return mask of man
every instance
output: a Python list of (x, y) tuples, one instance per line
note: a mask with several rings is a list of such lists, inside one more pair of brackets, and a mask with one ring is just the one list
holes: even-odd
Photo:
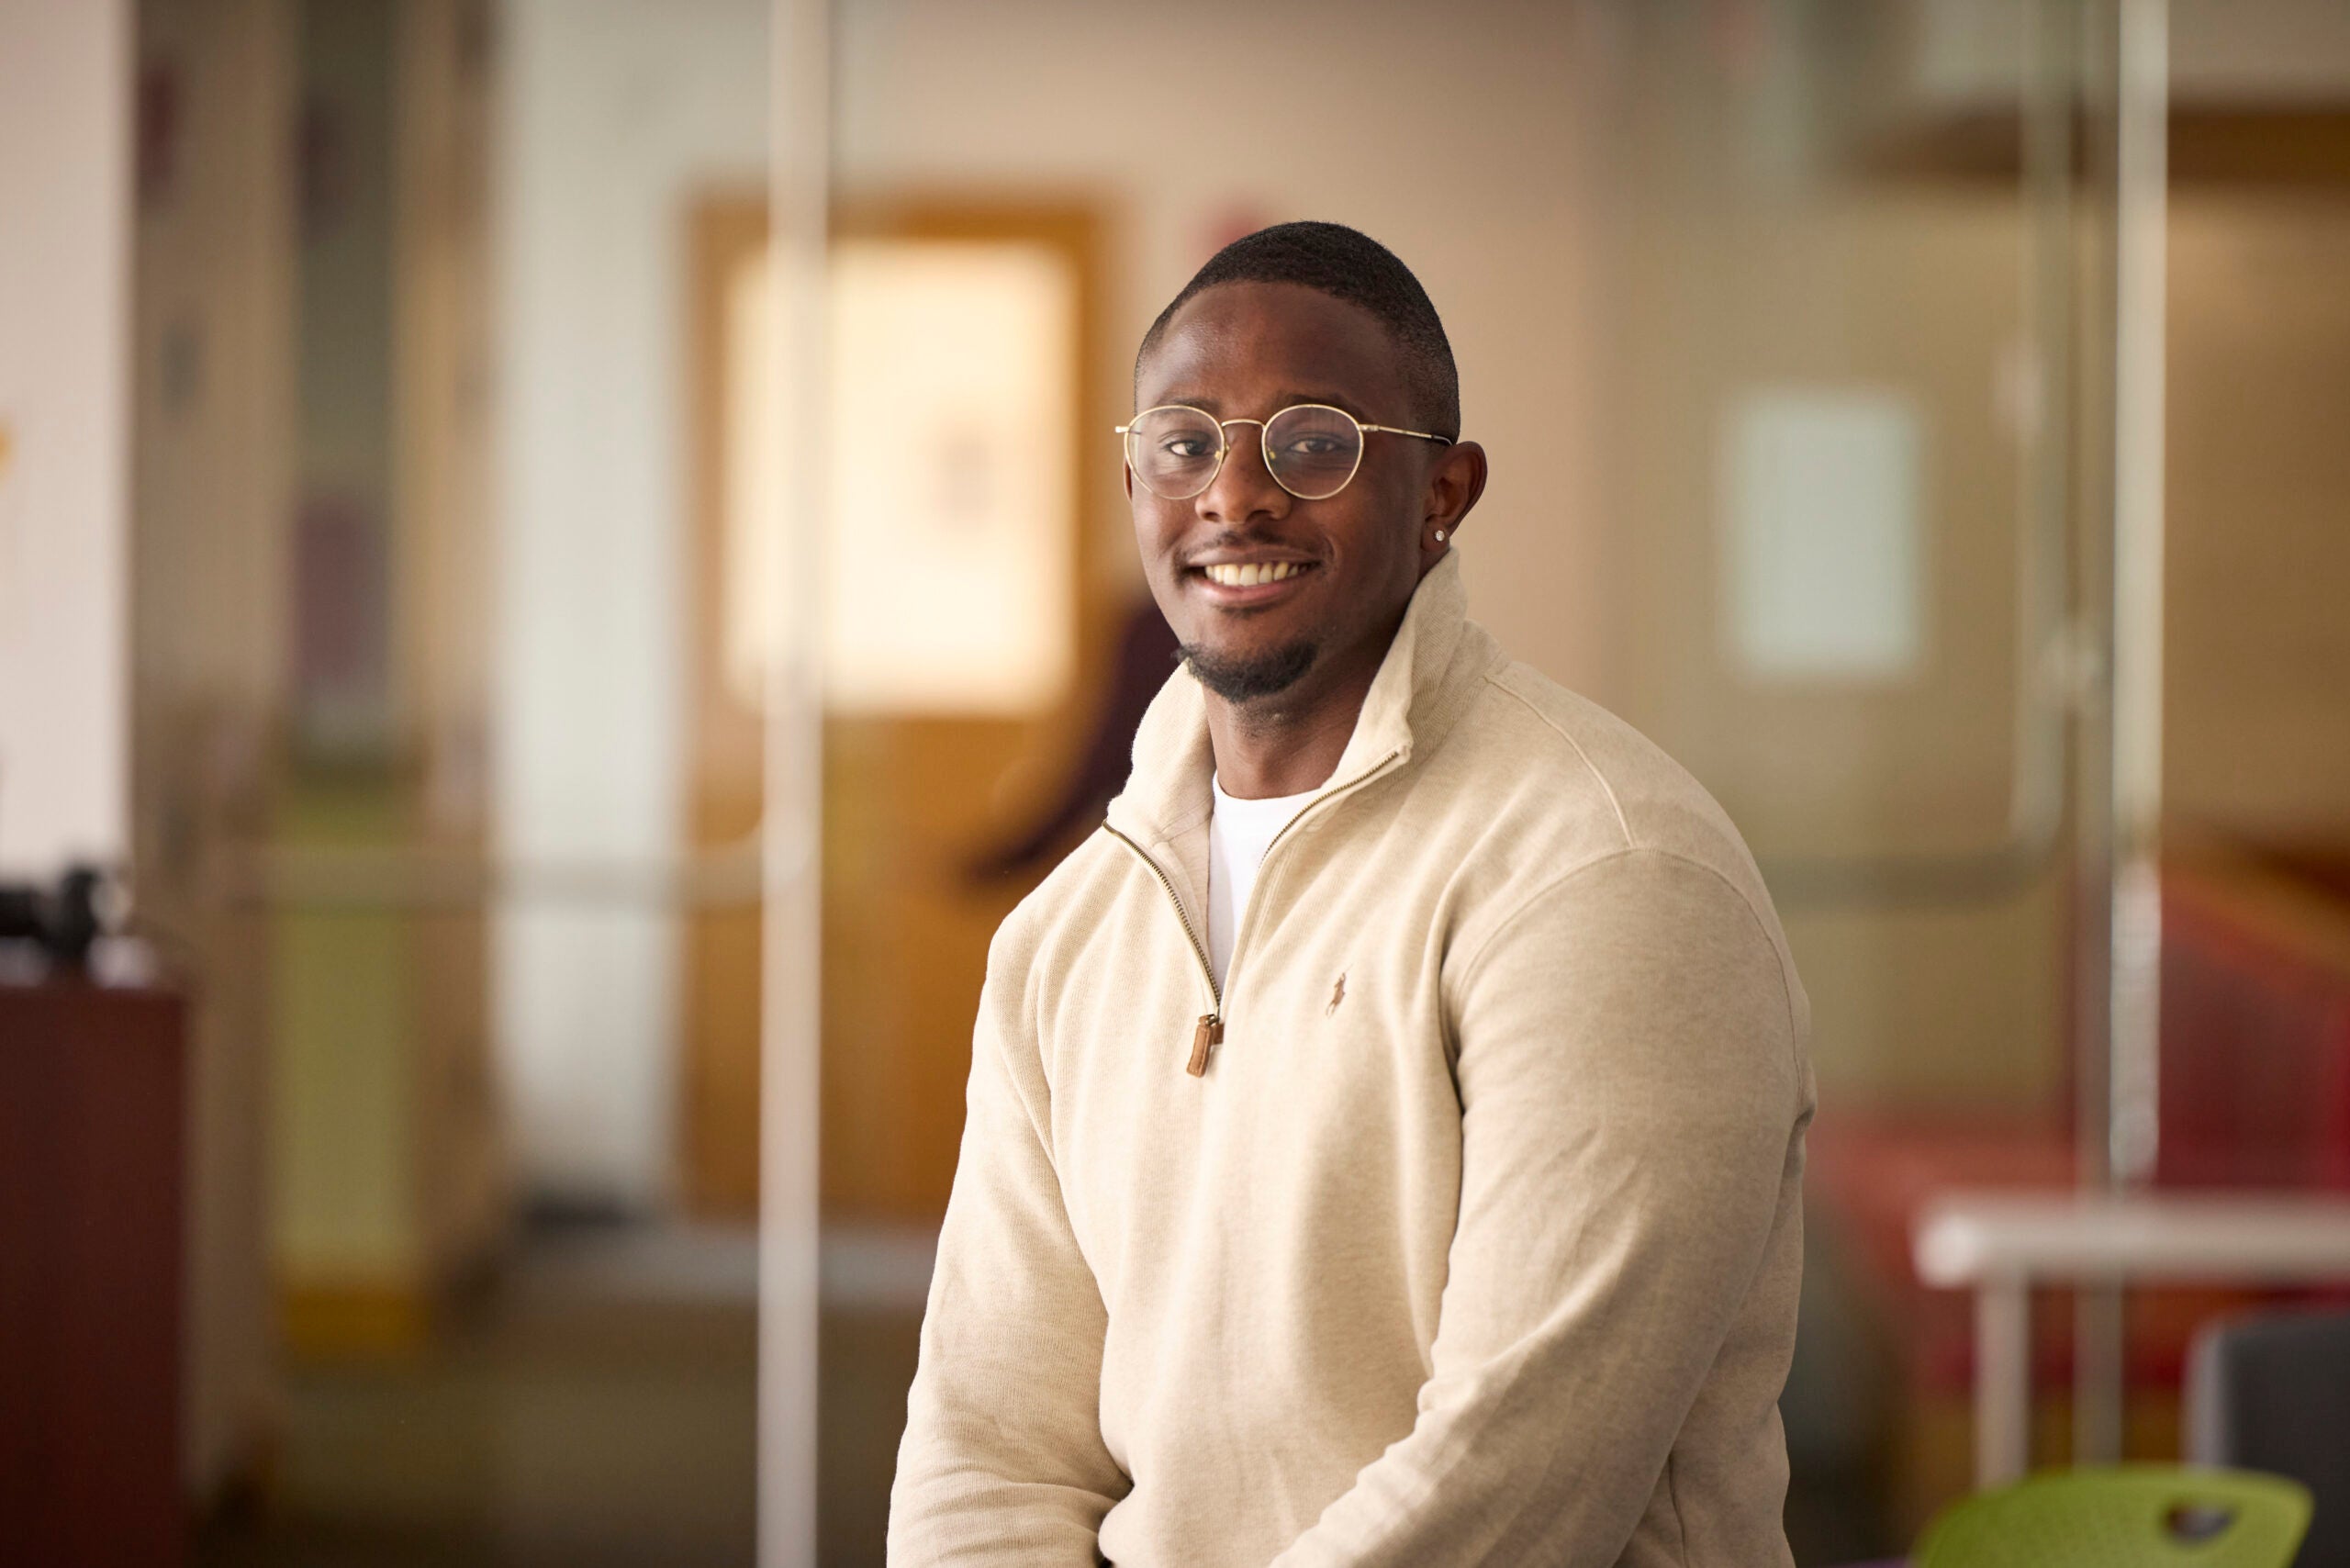
[(1261, 230), (1211, 259), (1143, 340), (1126, 481), (1147, 577), (1184, 655), (1136, 734), (1132, 776), (1103, 825), (1001, 928), (979, 1008), (960, 1163), (942, 1237), (891, 1506), (896, 1564), (1361, 1565), (1783, 1564), (1785, 1454), (1775, 1409), (1795, 1333), (1803, 1137), (1812, 1103), (1807, 1005), (1762, 882), (1733, 826), (1696, 782), (1622, 722), (1513, 662), (1467, 617), (1452, 543), (1485, 484), (1485, 454), (1460, 439), (1457, 375), (1436, 311), (1400, 261), (1353, 230), (1311, 222)]

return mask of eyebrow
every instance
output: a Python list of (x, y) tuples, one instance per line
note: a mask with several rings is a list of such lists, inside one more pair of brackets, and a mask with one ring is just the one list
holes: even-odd
[[(1285, 389), (1275, 394), (1274, 411), (1298, 404), (1320, 404), (1340, 409), (1362, 422), (1373, 422), (1362, 406), (1345, 395), (1327, 390), (1317, 391)], [(1195, 408), (1220, 419), (1224, 418), (1222, 402), (1213, 398), (1173, 391), (1163, 395), (1148, 407), (1178, 404)]]

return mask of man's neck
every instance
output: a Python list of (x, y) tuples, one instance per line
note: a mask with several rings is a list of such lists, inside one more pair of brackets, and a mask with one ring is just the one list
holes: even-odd
[(1267, 799), (1304, 793), (1317, 789), (1332, 776), (1349, 742), (1382, 659), (1375, 657), (1315, 683), (1310, 677), (1285, 691), (1240, 703), (1207, 692), (1206, 713), (1217, 781), (1225, 794), (1240, 799)]

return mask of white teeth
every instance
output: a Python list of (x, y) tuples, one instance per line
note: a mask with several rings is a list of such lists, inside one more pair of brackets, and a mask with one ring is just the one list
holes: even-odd
[(1210, 579), (1221, 585), (1245, 587), (1285, 579), (1302, 568), (1300, 564), (1292, 562), (1237, 563), (1210, 565), (1203, 569)]

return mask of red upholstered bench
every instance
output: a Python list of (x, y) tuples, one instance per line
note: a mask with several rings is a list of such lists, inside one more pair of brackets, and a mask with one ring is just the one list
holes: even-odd
[[(2165, 867), (2160, 1187), (2350, 1190), (2350, 868), (2337, 879), (2287, 859), (2206, 855)], [(1807, 1191), (1816, 1220), (1867, 1312), (1892, 1347), (1898, 1383), (1887, 1473), (1893, 1518), (1912, 1529), (1967, 1485), (1973, 1322), (1967, 1295), (1924, 1287), (1911, 1267), (1912, 1226), (1932, 1198), (1951, 1191), (2058, 1190), (2073, 1185), (2075, 1167), (2067, 1111), (2055, 1107), (2001, 1117), (1834, 1112), (1817, 1124), (1810, 1143)], [(2133, 1292), (2128, 1305), (2127, 1379), (2132, 1393), (2132, 1451), (2150, 1458), (2176, 1459), (2177, 1401), (2188, 1345), (2198, 1326), (2220, 1313), (2277, 1298), (2277, 1292), (2166, 1289)], [(2061, 1452), (2072, 1361), (2072, 1315), (2065, 1293), (2047, 1293), (2034, 1318), (2034, 1384), (2050, 1394), (2040, 1413), (2041, 1452)]]

